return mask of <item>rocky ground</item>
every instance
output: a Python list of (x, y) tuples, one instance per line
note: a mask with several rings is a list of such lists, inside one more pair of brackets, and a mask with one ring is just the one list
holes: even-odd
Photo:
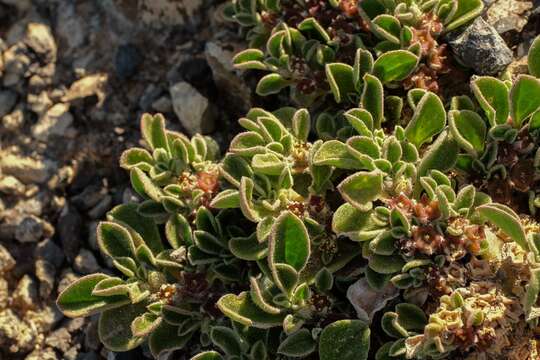
[[(253, 105), (261, 105), (261, 99), (251, 97), (256, 78), (236, 75), (230, 64), (231, 55), (243, 46), (236, 28), (221, 17), (222, 0), (0, 0), (0, 359), (135, 359), (144, 357), (144, 349), (121, 355), (111, 353), (101, 347), (97, 337), (97, 318), (67, 320), (56, 310), (54, 301), (59, 291), (79, 276), (98, 271), (108, 272), (109, 265), (96, 248), (95, 231), (96, 224), (112, 206), (129, 200), (132, 196), (126, 174), (118, 166), (118, 158), (123, 149), (139, 143), (138, 121), (143, 112), (161, 112), (166, 115), (169, 127), (190, 134), (201, 132), (213, 136), (224, 148), (237, 130), (236, 119)], [(484, 19), (501, 35), (511, 52), (495, 52), (496, 59), (505, 65), (509, 62), (516, 73), (526, 69), (524, 58), (532, 38), (540, 32), (540, 4), (527, 0), (486, 0), (487, 9)]]

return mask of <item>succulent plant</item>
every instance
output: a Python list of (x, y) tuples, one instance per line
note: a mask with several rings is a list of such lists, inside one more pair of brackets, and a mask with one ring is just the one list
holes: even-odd
[[(112, 272), (87, 275), (70, 284), (58, 297), (57, 305), (67, 317), (99, 315), (99, 337), (111, 351), (128, 351), (142, 344), (157, 358), (165, 358), (178, 349), (193, 360), (320, 359), (324, 360), (453, 359), (539, 359), (540, 280), (539, 169), (540, 77), (540, 40), (534, 41), (529, 54), (530, 75), (508, 78), (472, 77), (471, 86), (474, 99), (462, 93), (446, 101), (438, 95), (439, 89), (423, 75), (435, 76), (444, 71), (444, 45), (437, 44), (437, 35), (457, 28), (479, 14), (483, 5), (481, 0), (375, 0), (307, 1), (237, 0), (228, 9), (228, 15), (242, 25), (253, 47), (236, 55), (235, 64), (240, 68), (271, 71), (258, 82), (259, 95), (273, 94), (290, 85), (292, 101), (310, 108), (279, 107), (274, 112), (254, 107), (238, 122), (246, 130), (235, 136), (223, 157), (212, 138), (196, 135), (191, 138), (166, 129), (163, 116), (144, 114), (140, 130), (147, 147), (126, 150), (119, 162), (130, 173), (131, 185), (141, 199), (114, 207), (97, 229), (99, 248), (115, 267)], [(332, 105), (324, 100), (332, 93)]]
[(270, 95), (290, 86), (292, 98), (301, 104), (310, 104), (332, 92), (336, 102), (354, 103), (366, 86), (362, 81), (364, 73), (372, 73), (390, 87), (403, 86), (408, 89), (418, 87), (439, 92), (438, 77), (450, 71), (446, 45), (437, 43), (437, 38), (444, 32), (456, 29), (480, 14), (483, 9), (483, 1), (477, 0), (427, 1), (423, 0), (395, 1), (374, 0), (370, 1), (343, 0), (320, 1), (316, 0), (304, 1), (243, 1), (233, 1), (226, 14), (248, 30), (246, 36), (253, 47), (237, 54), (233, 61), (237, 68), (261, 70), (271, 72), (260, 79), (257, 88), (258, 95)]
[[(505, 81), (490, 77), (475, 77), (470, 84), (479, 106), (465, 96), (452, 100), (452, 109), (449, 113), (449, 128), (462, 150), (456, 167), (460, 173), (479, 188), (488, 193), (498, 202), (513, 206), (521, 211), (535, 215), (540, 204), (539, 190), (537, 183), (539, 177), (540, 155), (538, 151), (540, 120), (540, 80), (530, 75), (520, 75), (513, 83), (509, 80)], [(529, 62), (533, 65), (535, 56), (534, 47), (529, 56)], [(480, 114), (476, 111), (477, 107), (481, 110)]]

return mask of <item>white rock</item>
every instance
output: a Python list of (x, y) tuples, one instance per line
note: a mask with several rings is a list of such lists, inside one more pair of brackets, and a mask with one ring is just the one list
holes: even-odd
[(40, 116), (42, 116), (53, 104), (48, 95), (47, 91), (41, 91), (38, 95), (30, 93), (27, 96), (27, 104), (29, 109), (33, 112)]
[(4, 176), (0, 178), (0, 192), (11, 195), (20, 195), (24, 194), (25, 190), (25, 186), (18, 179), (13, 176)]
[(170, 87), (170, 92), (174, 111), (182, 124), (191, 135), (198, 133), (205, 134), (213, 131), (215, 127), (214, 112), (207, 99), (202, 95), (192, 86), (186, 82), (179, 82)]
[(101, 104), (105, 100), (105, 95), (104, 88), (106, 84), (108, 79), (108, 75), (104, 73), (98, 73), (92, 75), (86, 76), (74, 82), (66, 93), (61, 100), (64, 102), (70, 102), (78, 99), (82, 99), (91, 96), (95, 95), (98, 99), (98, 104)]
[(388, 301), (398, 296), (399, 292), (397, 288), (393, 286), (393, 284), (389, 283), (380, 291), (373, 290), (369, 285), (366, 278), (361, 278), (347, 289), (347, 298), (356, 310), (359, 319), (370, 322), (373, 318), (373, 315), (384, 307)]
[(55, 62), (57, 54), (57, 47), (53, 36), (51, 30), (49, 26), (42, 23), (32, 22), (28, 24), (26, 31), (26, 35), (24, 41), (28, 47), (30, 47), (33, 51), (41, 56), (45, 61), (50, 62)]
[(10, 153), (2, 153), (0, 150), (0, 166), (1, 172), (5, 175), (10, 175), (14, 176), (22, 182), (26, 184), (39, 183), (43, 183), (47, 181), (55, 170), (56, 168), (55, 163), (49, 160), (43, 160), (20, 156)]
[(45, 142), (51, 135), (66, 136), (66, 134), (73, 121), (73, 116), (69, 111), (69, 105), (67, 104), (59, 103), (50, 108), (39, 120), (32, 128), (32, 134), (34, 138)]

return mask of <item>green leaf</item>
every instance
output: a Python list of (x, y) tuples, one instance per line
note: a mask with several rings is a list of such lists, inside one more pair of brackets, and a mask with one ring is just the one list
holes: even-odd
[(183, 349), (193, 335), (193, 331), (181, 336), (178, 333), (178, 327), (169, 324), (164, 320), (152, 333), (149, 338), (148, 343), (151, 353), (156, 359), (164, 354), (175, 350), (179, 350)]
[(421, 160), (418, 169), (418, 177), (426, 176), (430, 170), (435, 169), (445, 172), (446, 171), (453, 167), (457, 160), (457, 157), (459, 150), (457, 141), (446, 131), (441, 133), (437, 139), (428, 149)]
[(285, 162), (276, 155), (272, 153), (265, 154), (256, 154), (252, 159), (251, 165), (253, 169), (256, 173), (267, 175), (275, 176), (279, 176), (285, 167), (286, 166)]
[(347, 98), (345, 97), (350, 93), (356, 92), (355, 91), (353, 76), (353, 67), (347, 64), (341, 63), (330, 63), (325, 66), (326, 75), (332, 92), (337, 103), (340, 103)]
[(146, 311), (146, 306), (142, 303), (132, 304), (113, 310), (110, 309), (103, 312), (99, 318), (98, 327), (98, 332), (100, 340), (104, 345), (104, 346), (110, 350), (119, 352), (128, 351), (137, 347), (145, 340), (145, 337), (133, 336), (131, 325), (135, 319)]
[(244, 349), (248, 346), (242, 338), (231, 329), (223, 326), (215, 326), (211, 329), (210, 336), (213, 343), (223, 351), (226, 355), (231, 356), (236, 356), (240, 357), (242, 354)]
[[(266, 151), (265, 146), (265, 141), (263, 137), (259, 134), (251, 131), (238, 134), (231, 141), (229, 150), (234, 153), (237, 153), (243, 156), (252, 156), (256, 154), (265, 153)], [(235, 179), (239, 171), (244, 172), (245, 171), (234, 157), (233, 158), (229, 157), (229, 163), (223, 165), (235, 166), (234, 170), (238, 170), (232, 173), (232, 174)], [(232, 162), (235, 160), (234, 165)]]
[(221, 297), (217, 303), (217, 307), (228, 317), (232, 320), (247, 326), (263, 329), (279, 326), (281, 326), (285, 315), (283, 314), (270, 314), (265, 312), (253, 303), (248, 292), (243, 292), (238, 295), (228, 294)]
[(308, 355), (315, 351), (317, 345), (312, 336), (310, 331), (306, 329), (302, 329), (287, 337), (279, 346), (277, 352), (280, 354), (291, 357), (303, 357)]
[(355, 157), (351, 154), (347, 145), (337, 140), (329, 140), (331, 141), (324, 142), (317, 152), (313, 155), (313, 163), (318, 166), (326, 165), (344, 169), (357, 169), (362, 168), (362, 163)]
[(372, 202), (381, 195), (383, 187), (383, 177), (381, 172), (377, 171), (370, 172), (358, 172), (348, 177), (338, 185), (338, 189), (343, 198), (352, 205), (362, 211), (366, 211), (372, 208)]
[(397, 255), (390, 256), (376, 255), (372, 255), (369, 261), (369, 267), (378, 273), (383, 274), (392, 274), (400, 271), (405, 264), (401, 256)]
[(373, 76), (367, 73), (364, 77), (364, 89), (362, 93), (361, 100), (361, 106), (365, 109), (372, 115), (373, 121), (373, 125), (374, 129), (379, 129), (383, 120), (384, 116), (384, 93), (383, 86), (381, 82), (378, 78)]
[(165, 150), (169, 153), (170, 151), (165, 129), (165, 119), (161, 114), (157, 114), (153, 116), (149, 114), (143, 114), (141, 121), (141, 133), (145, 141), (148, 143), (152, 150), (161, 148)]
[(267, 66), (263, 63), (264, 57), (264, 52), (258, 49), (246, 49), (236, 54), (233, 58), (232, 62), (235, 67), (241, 69), (254, 69), (265, 70)]
[(266, 256), (268, 251), (266, 243), (259, 243), (257, 240), (257, 234), (253, 232), (250, 236), (246, 237), (239, 237), (231, 238), (228, 243), (229, 249), (233, 255), (235, 255), (237, 258), (249, 261), (253, 261), (262, 259)]
[(271, 268), (276, 264), (287, 264), (293, 267), (296, 271), (300, 272), (306, 265), (310, 254), (310, 239), (306, 228), (302, 220), (289, 211), (285, 211), (275, 221), (269, 241), (269, 263)]
[(210, 204), (210, 207), (218, 209), (222, 209), (239, 208), (240, 206), (240, 195), (238, 190), (232, 189), (228, 189), (219, 193), (215, 196)]
[(414, 70), (418, 62), (417, 56), (410, 52), (405, 50), (396, 50), (387, 52), (382, 55), (375, 61), (373, 71), (374, 75), (384, 83), (387, 83), (397, 81), (401, 81), (407, 78)]
[(487, 204), (480, 206), (476, 209), (481, 216), (486, 219), (499, 228), (508, 236), (524, 249), (528, 251), (528, 246), (525, 233), (518, 216), (514, 211), (505, 205), (492, 203), (493, 204)]
[(508, 87), (500, 80), (492, 77), (482, 76), (474, 79), (471, 83), (471, 87), (480, 105), (486, 114), (491, 125), (492, 126), (507, 123), (510, 110), (509, 93)]
[(108, 275), (98, 273), (85, 276), (75, 281), (60, 293), (57, 300), (57, 306), (66, 316), (73, 317), (85, 317), (103, 311), (107, 309), (121, 307), (131, 302), (126, 296), (105, 296), (107, 297), (93, 295), (92, 293), (97, 284), (103, 280), (108, 279)]
[(135, 167), (130, 170), (130, 178), (133, 189), (140, 195), (144, 198), (149, 198), (157, 202), (159, 202), (162, 196), (162, 190), (157, 186), (154, 183), (143, 171)]
[(278, 93), (285, 87), (289, 86), (290, 82), (282, 77), (282, 76), (276, 73), (271, 73), (261, 78), (257, 85), (256, 89), (256, 93), (261, 96), (265, 96)]
[(511, 110), (513, 125), (515, 128), (520, 129), (525, 120), (529, 118), (540, 106), (540, 80), (528, 75), (520, 75), (514, 84), (510, 94), (511, 102)]
[(147, 312), (135, 318), (131, 324), (131, 331), (134, 337), (142, 337), (146, 336), (159, 326), (163, 318), (151, 313)]
[(413, 117), (410, 121), (405, 130), (405, 137), (419, 149), (423, 143), (430, 140), (434, 136), (441, 132), (445, 126), (446, 122), (446, 114), (443, 103), (438, 96), (428, 91), (422, 98), (416, 108)]
[(428, 320), (423, 310), (417, 306), (413, 304), (407, 303), (401, 303), (396, 305), (396, 312), (398, 315), (399, 322), (405, 329), (409, 330), (413, 330), (422, 331)]
[(340, 320), (331, 324), (324, 328), (320, 336), (319, 345), (319, 356), (321, 360), (366, 360), (368, 356), (370, 344), (370, 331), (368, 326), (363, 322), (359, 320)]
[(537, 36), (534, 40), (529, 50), (528, 55), (528, 65), (529, 73), (533, 76), (538, 77), (536, 78), (540, 77), (540, 36)]
[(299, 277), (298, 272), (290, 265), (283, 263), (276, 263), (271, 265), (274, 281), (286, 296), (290, 298), (294, 290), (298, 283)]
[(311, 120), (310, 115), (307, 109), (299, 109), (294, 115), (292, 121), (292, 126), (294, 135), (300, 140), (305, 142), (308, 138), (311, 126)]
[(315, 284), (318, 290), (324, 292), (331, 290), (333, 286), (333, 281), (334, 281), (332, 273), (325, 267), (324, 267), (316, 274), (315, 279)]
[(130, 257), (135, 255), (135, 248), (133, 240), (128, 230), (124, 227), (116, 223), (110, 222), (102, 222), (98, 225), (97, 232), (97, 238), (98, 244), (102, 252), (114, 258), (117, 257)]
[(212, 351), (205, 351), (207, 352), (200, 353), (191, 358), (190, 360), (223, 360), (223, 358), (218, 352)]
[(107, 218), (125, 226), (132, 236), (135, 244), (138, 245), (143, 242), (151, 249), (154, 254), (157, 254), (164, 249), (159, 231), (157, 226), (153, 220), (142, 216), (137, 211), (137, 204), (123, 204), (115, 207), (107, 214)]
[(147, 150), (140, 148), (133, 148), (127, 150), (122, 153), (120, 160), (120, 166), (123, 168), (128, 170), (134, 167), (136, 167), (144, 171), (149, 171), (154, 165), (154, 160), (151, 155)]
[(477, 157), (483, 152), (486, 140), (487, 128), (484, 120), (476, 113), (472, 111), (466, 110), (457, 111), (456, 109), (449, 112), (449, 128), (452, 134), (462, 148), (473, 156)]
[(457, 0), (457, 6), (456, 10), (450, 17), (447, 21), (451, 21), (447, 24), (445, 24), (445, 31), (451, 31), (458, 28), (472, 20), (478, 16), (482, 14), (484, 8), (484, 4), (482, 0)]
[(332, 220), (332, 230), (338, 235), (345, 235), (355, 241), (354, 235), (360, 231), (360, 230), (368, 228), (370, 224), (370, 218), (373, 211), (364, 212), (359, 210), (355, 207), (348, 203), (344, 203), (335, 211)]
[(165, 228), (165, 234), (168, 241), (172, 248), (175, 249), (179, 248), (182, 245), (190, 245), (192, 242), (192, 235), (191, 228), (188, 222), (185, 217), (180, 214), (176, 214), (171, 216), (170, 216), (166, 223)]

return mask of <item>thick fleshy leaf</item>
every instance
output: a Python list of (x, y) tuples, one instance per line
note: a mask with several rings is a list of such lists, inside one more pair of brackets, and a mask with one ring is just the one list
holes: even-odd
[(151, 155), (147, 150), (140, 148), (134, 148), (126, 150), (122, 154), (120, 160), (120, 166), (123, 168), (128, 170), (134, 167), (136, 167), (144, 171), (150, 171), (150, 170), (154, 164), (154, 160)]
[(311, 126), (311, 120), (310, 115), (307, 109), (300, 109), (296, 111), (292, 119), (292, 126), (294, 135), (301, 141), (307, 141), (310, 132)]
[(523, 122), (531, 116), (540, 106), (540, 80), (528, 75), (521, 75), (515, 83), (510, 93), (511, 103), (511, 110), (513, 126), (518, 129), (522, 126)]
[(140, 345), (145, 340), (144, 336), (140, 337), (133, 335), (131, 325), (134, 320), (146, 311), (146, 306), (142, 303), (130, 304), (117, 309), (104, 311), (99, 318), (98, 327), (98, 332), (100, 340), (104, 345), (104, 346), (110, 350), (119, 352), (128, 351)]
[[(265, 145), (265, 141), (263, 137), (259, 134), (255, 132), (247, 132), (241, 133), (234, 137), (230, 144), (229, 150), (234, 153), (237, 153), (243, 156), (253, 156), (253, 155), (266, 152)], [(234, 170), (238, 170), (232, 173), (235, 179), (238, 172), (245, 172), (245, 170), (241, 168), (238, 168), (239, 163), (234, 165), (238, 166)], [(229, 161), (228, 165), (232, 165)], [(228, 159), (231, 161), (233, 159)]]
[(214, 326), (210, 333), (210, 337), (214, 345), (220, 348), (226, 355), (231, 356), (235, 356), (240, 357), (244, 349), (248, 346), (242, 338), (231, 329), (223, 326)]
[(240, 198), (239, 191), (234, 189), (227, 189), (217, 194), (212, 201), (210, 205), (213, 208), (219, 209), (240, 208)]
[(172, 248), (175, 249), (179, 248), (182, 245), (190, 245), (192, 242), (192, 237), (191, 228), (188, 222), (182, 214), (176, 214), (169, 217), (165, 226), (165, 234), (168, 241)]
[(381, 195), (383, 186), (383, 177), (381, 172), (377, 171), (370, 172), (358, 172), (348, 177), (338, 185), (338, 189), (343, 198), (352, 205), (362, 211), (368, 211), (372, 206), (371, 202), (377, 199)]
[(306, 227), (300, 218), (288, 211), (284, 211), (275, 221), (270, 238), (269, 245), (269, 263), (271, 267), (275, 264), (286, 264), (292, 266), (296, 271), (300, 272), (305, 266), (310, 255), (310, 239)]
[(529, 73), (533, 76), (540, 78), (540, 36), (537, 36), (534, 40), (529, 50), (528, 55), (528, 65)]
[(438, 96), (428, 91), (422, 98), (416, 108), (413, 117), (410, 121), (405, 130), (405, 137), (418, 148), (420, 148), (422, 144), (429, 140), (434, 136), (441, 132), (446, 124), (446, 114), (443, 103)]
[(396, 50), (387, 52), (382, 55), (375, 61), (373, 71), (374, 75), (384, 83), (399, 81), (403, 80), (409, 76), (416, 67), (418, 60), (417, 55), (405, 50)]
[(133, 240), (129, 232), (125, 227), (113, 222), (102, 222), (98, 225), (97, 232), (97, 236), (98, 244), (102, 252), (114, 258), (117, 257), (129, 257), (135, 255), (135, 248)]
[(184, 348), (185, 346), (191, 338), (193, 334), (192, 332), (180, 336), (178, 333), (178, 327), (169, 324), (164, 320), (152, 333), (149, 338), (148, 343), (151, 353), (156, 359), (166, 353)]
[(163, 318), (151, 313), (147, 312), (135, 318), (131, 324), (131, 331), (134, 337), (142, 337), (146, 336), (152, 332), (161, 322)]
[(57, 306), (66, 316), (73, 317), (82, 317), (91, 315), (108, 309), (120, 307), (129, 303), (130, 299), (123, 295), (107, 296), (99, 296), (91, 294), (98, 283), (110, 277), (104, 274), (97, 273), (85, 276), (73, 282), (65, 289), (61, 292), (57, 300)]
[(247, 326), (263, 329), (279, 326), (281, 326), (285, 315), (283, 314), (270, 314), (262, 310), (256, 305), (252, 301), (248, 292), (243, 292), (238, 295), (228, 294), (221, 297), (217, 303), (218, 308), (228, 317), (232, 320)]
[(251, 165), (253, 169), (256, 173), (267, 175), (275, 176), (279, 176), (285, 167), (286, 166), (285, 162), (276, 155), (272, 153), (265, 154), (256, 154), (252, 159)]
[(353, 240), (357, 240), (353, 236), (361, 230), (368, 228), (370, 224), (371, 211), (364, 212), (359, 210), (355, 207), (348, 203), (344, 203), (335, 211), (332, 220), (332, 229), (336, 234), (348, 236)]
[(324, 266), (316, 275), (315, 280), (315, 284), (318, 290), (323, 292), (328, 291), (332, 288), (333, 284), (333, 276), (331, 272), (325, 267)]
[(165, 128), (165, 119), (161, 114), (157, 114), (153, 116), (149, 114), (144, 114), (141, 119), (141, 133), (145, 141), (148, 143), (152, 150), (156, 149), (161, 148), (169, 152), (169, 145), (167, 139)]
[(137, 204), (122, 204), (124, 205), (119, 205), (112, 209), (107, 215), (108, 219), (119, 223), (125, 226), (127, 225), (127, 229), (132, 235), (135, 245), (139, 245), (143, 241), (152, 251), (156, 255), (164, 249), (158, 229), (154, 221), (146, 217), (140, 215), (137, 210)]
[(308, 355), (315, 351), (317, 343), (314, 340), (311, 333), (308, 329), (302, 329), (288, 336), (279, 346), (277, 352), (283, 355), (293, 357), (303, 357)]
[(471, 87), (480, 105), (486, 114), (491, 125), (492, 126), (506, 123), (510, 112), (509, 93), (508, 87), (501, 80), (491, 77), (484, 76), (473, 79), (471, 83)]
[(346, 96), (350, 93), (355, 92), (355, 89), (353, 75), (353, 67), (347, 64), (341, 63), (331, 63), (326, 65), (325, 70), (327, 79), (336, 102), (339, 103), (346, 99)]
[(163, 194), (162, 190), (146, 175), (143, 171), (135, 167), (130, 170), (130, 178), (133, 189), (140, 195), (144, 198), (149, 198), (157, 202), (159, 202)]
[(528, 248), (525, 232), (520, 222), (519, 217), (513, 210), (506, 206), (501, 204), (491, 203), (493, 204), (487, 204), (480, 206), (476, 209), (480, 215), (502, 230), (507, 235), (524, 249), (527, 250)]
[(394, 43), (399, 44), (400, 40), (401, 25), (399, 20), (395, 17), (387, 14), (382, 14), (377, 16), (372, 20), (371, 25), (371, 30), (379, 37)]
[(218, 352), (212, 351), (207, 351), (196, 355), (189, 360), (223, 360), (223, 358)]
[(370, 329), (363, 321), (357, 320), (340, 320), (331, 324), (324, 328), (320, 336), (319, 343), (319, 356), (321, 360), (366, 360), (368, 356), (370, 344)]
[(401, 303), (396, 305), (396, 313), (398, 314), (399, 322), (405, 329), (410, 330), (423, 330), (428, 321), (424, 311), (417, 306), (413, 304), (405, 303)]
[(256, 93), (261, 96), (265, 96), (278, 93), (279, 92), (290, 84), (290, 82), (283, 78), (280, 74), (274, 73), (267, 75), (260, 79), (256, 89)]
[(260, 243), (257, 239), (257, 234), (253, 233), (248, 237), (238, 237), (230, 239), (228, 245), (231, 252), (234, 255), (238, 258), (249, 261), (259, 260), (267, 256), (267, 243)]
[(481, 0), (457, 0), (457, 7), (455, 12), (451, 16), (447, 21), (451, 21), (447, 24), (445, 24), (445, 31), (450, 31), (456, 29), (472, 20), (478, 16), (481, 15), (484, 8), (484, 2)]
[(401, 256), (397, 255), (390, 256), (376, 255), (372, 255), (369, 261), (369, 267), (373, 270), (381, 274), (390, 274), (395, 273), (400, 271), (405, 264)]
[(364, 89), (361, 98), (361, 106), (365, 109), (372, 115), (373, 121), (373, 125), (374, 129), (379, 129), (383, 120), (384, 116), (384, 92), (382, 84), (378, 78), (367, 73), (364, 77)]
[(357, 169), (362, 168), (362, 163), (355, 157), (351, 154), (347, 145), (337, 140), (331, 140), (323, 143), (313, 157), (313, 163), (318, 166), (326, 165), (344, 169)]
[(484, 120), (475, 112), (467, 110), (458, 111), (456, 110), (449, 111), (449, 128), (452, 134), (462, 148), (470, 154), (476, 157), (483, 152), (486, 140), (487, 128)]
[(418, 170), (418, 177), (425, 176), (430, 170), (435, 169), (439, 170), (443, 172), (453, 167), (457, 160), (459, 149), (457, 141), (446, 131), (441, 133), (437, 139), (428, 149), (422, 158)]

